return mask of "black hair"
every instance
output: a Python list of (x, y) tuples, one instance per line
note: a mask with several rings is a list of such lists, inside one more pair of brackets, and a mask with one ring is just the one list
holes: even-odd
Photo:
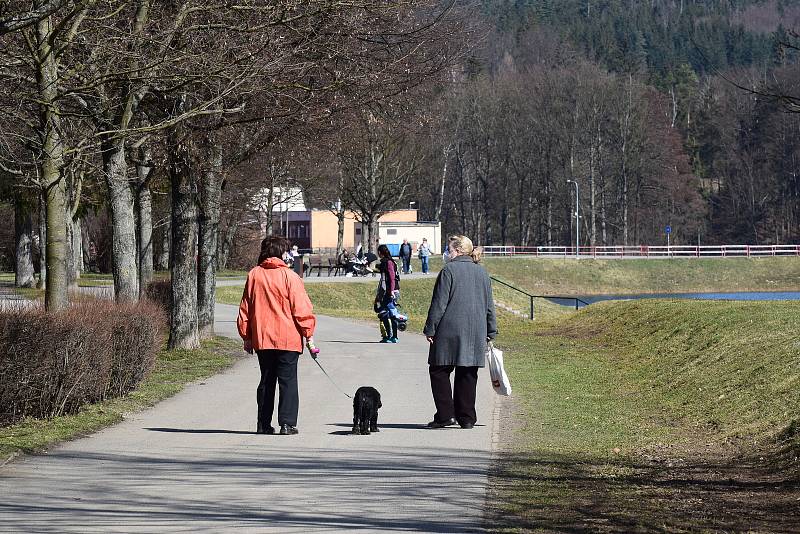
[(285, 252), (289, 251), (289, 241), (283, 237), (274, 235), (270, 235), (261, 241), (261, 248), (258, 261), (259, 264), (268, 258), (273, 257), (278, 258), (282, 258)]

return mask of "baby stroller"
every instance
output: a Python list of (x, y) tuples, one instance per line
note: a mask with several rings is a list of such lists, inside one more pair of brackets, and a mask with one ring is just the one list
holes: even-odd
[(396, 300), (392, 299), (390, 303), (386, 305), (381, 305), (377, 302), (375, 303), (374, 310), (377, 314), (382, 336), (386, 337), (385, 327), (384, 329), (383, 321), (387, 316), (392, 318), (396, 321), (398, 330), (402, 332), (406, 330), (407, 328), (408, 315), (403, 313), (399, 307)]
[(355, 258), (348, 261), (348, 272), (355, 276), (367, 276), (370, 272), (368, 265), (365, 259), (359, 259)]

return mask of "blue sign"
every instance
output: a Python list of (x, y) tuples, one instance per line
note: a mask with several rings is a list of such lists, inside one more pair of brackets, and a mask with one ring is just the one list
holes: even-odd
[(665, 230), (666, 234), (671, 234), (671, 226), (666, 226)]

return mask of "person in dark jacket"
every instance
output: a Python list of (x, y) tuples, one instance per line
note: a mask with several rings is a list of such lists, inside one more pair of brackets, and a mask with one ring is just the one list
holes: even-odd
[[(380, 278), (376, 294), (374, 306), (375, 310), (380, 314), (380, 319), (383, 325), (384, 333), (381, 343), (398, 343), (398, 321), (396, 315), (390, 308), (394, 308), (394, 303), (399, 294), (399, 289), (396, 276), (398, 267), (392, 258), (391, 253), (386, 245), (381, 244), (377, 249), (380, 260), (378, 267)], [(388, 313), (380, 313), (382, 309)]]
[(410, 243), (408, 243), (407, 239), (403, 239), (403, 242), (400, 246), (398, 255), (402, 261), (403, 267), (403, 274), (409, 274), (410, 268), (410, 264), (412, 253), (412, 247)]
[[(495, 338), (497, 334), (496, 321), (490, 280), (485, 270), (479, 265), (481, 253), (473, 245), (470, 239), (464, 236), (452, 236), (448, 243), (449, 260), (437, 277), (425, 326), (423, 331), (430, 344), (428, 363), (432, 392), (436, 410), (433, 420), (428, 424), (428, 428), (441, 428), (458, 423), (463, 429), (471, 429), (477, 421), (475, 406), (478, 369), (485, 366), (485, 353), (488, 340)], [(454, 383), (451, 391), (450, 374), (455, 371)]]

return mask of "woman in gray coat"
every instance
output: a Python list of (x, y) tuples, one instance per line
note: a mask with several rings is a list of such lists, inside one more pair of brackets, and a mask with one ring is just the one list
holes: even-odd
[[(485, 366), (485, 352), (488, 340), (496, 338), (497, 332), (491, 285), (487, 272), (479, 265), (480, 251), (474, 248), (470, 239), (464, 236), (449, 237), (448, 250), (450, 259), (438, 275), (424, 330), (430, 345), (428, 364), (432, 391), (437, 411), (428, 428), (441, 428), (458, 423), (463, 429), (471, 429), (477, 421), (475, 406), (478, 368)], [(454, 385), (451, 391), (450, 374), (455, 370)]]

